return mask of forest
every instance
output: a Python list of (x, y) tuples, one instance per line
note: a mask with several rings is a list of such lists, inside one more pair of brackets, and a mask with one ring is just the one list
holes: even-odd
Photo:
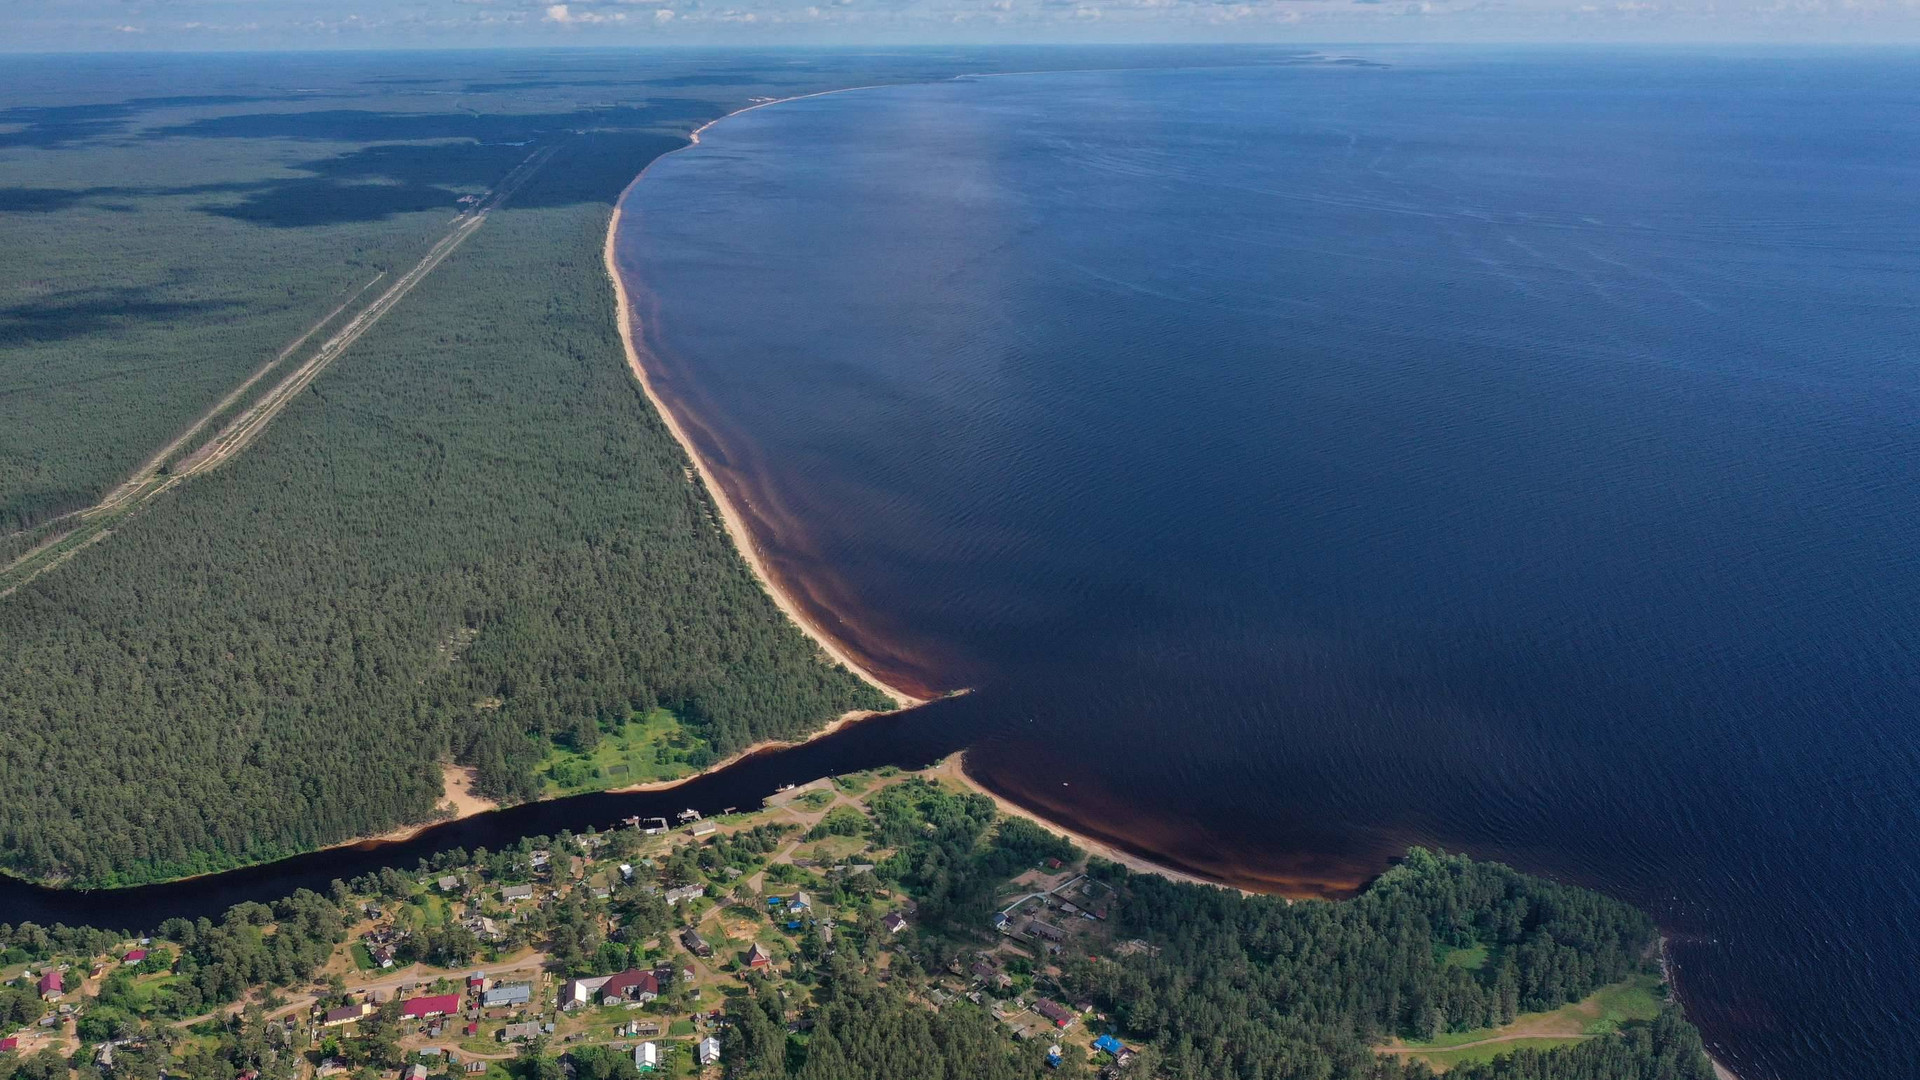
[(684, 140), (638, 130), (575, 137), (534, 181), (277, 420), (262, 440), (232, 463), (171, 493), (63, 568), (0, 601), (0, 839), (6, 867), (34, 877), (88, 885), (128, 884), (271, 859), (427, 817), (440, 794), (439, 759), (476, 764), (485, 793), (511, 801), (539, 793), (531, 768), (551, 741), (589, 747), (604, 726), (664, 704), (719, 755), (760, 739), (800, 736), (849, 708), (885, 707), (885, 698), (836, 667), (780, 615), (718, 528), (707, 492), (687, 479), (681, 453), (632, 381), (622, 361), (599, 250), (612, 200), (647, 160)]

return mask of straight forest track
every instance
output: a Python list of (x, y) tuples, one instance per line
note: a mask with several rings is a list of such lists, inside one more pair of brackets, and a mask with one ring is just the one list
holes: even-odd
[(291, 401), (433, 271), (558, 152), (558, 143), (539, 149), (506, 174), (479, 205), (456, 216), (449, 231), (417, 263), (323, 343), (305, 360), (227, 423), (218, 433), (169, 469), (165, 464), (214, 420), (339, 315), (378, 280), (379, 276), (309, 329), (210, 408), (185, 431), (149, 458), (130, 478), (95, 505), (67, 516), (80, 522), (74, 528), (55, 535), (0, 568), (0, 599), (112, 534), (110, 526), (177, 485), (217, 467), (249, 446)]
[[(205, 411), (177, 436), (136, 469), (128, 478), (94, 505), (67, 512), (11, 534), (7, 538), (44, 530), (58, 532), (52, 527), (65, 520), (94, 516), (111, 510), (136, 494), (159, 474), (165, 463), (218, 416), (238, 402), (246, 392), (338, 316), (386, 274), (382, 270), (339, 305), (299, 335), (269, 360)], [(60, 538), (57, 534), (34, 549)]]

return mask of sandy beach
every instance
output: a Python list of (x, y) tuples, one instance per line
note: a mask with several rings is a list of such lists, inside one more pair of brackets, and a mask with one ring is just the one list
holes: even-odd
[[(608, 224), (603, 251), (605, 268), (615, 294), (616, 318), (628, 366), (649, 400), (684, 451), (719, 510), (728, 535), (761, 584), (780, 609), (834, 661), (886, 695), (900, 708), (910, 708), (926, 701), (885, 682), (854, 659), (846, 649), (804, 611), (770, 573), (740, 512), (688, 435), (682, 423), (653, 385), (643, 357), (644, 349), (636, 325), (637, 319), (615, 258), (616, 240), (627, 195), (644, 179), (653, 166), (650, 162), (621, 194)], [(700, 136), (716, 119), (691, 132), (689, 147), (698, 145)], [(780, 102), (768, 100), (727, 115), (732, 116)], [(849, 720), (845, 715), (813, 737), (829, 732)], [(778, 744), (756, 745), (763, 749)]]
[[(1066, 828), (1008, 800), (986, 788), (970, 777), (964, 769), (964, 751), (951, 755), (926, 771), (926, 775), (947, 779), (971, 791), (984, 795), (993, 800), (1003, 814), (1023, 818), (1050, 832), (1067, 839), (1089, 853), (1127, 867), (1135, 872), (1151, 874), (1182, 882), (1226, 888), (1230, 887), (1216, 881), (1160, 864), (1117, 848), (1107, 843)], [(1247, 890), (1237, 890), (1246, 895), (1255, 895)]]
[(500, 803), (474, 793), (477, 771), (471, 767), (442, 763), (443, 795), (435, 809), (452, 812), (426, 822), (401, 826), (378, 835), (358, 837), (327, 846), (331, 848), (392, 843), (408, 840), (436, 826), (499, 809)]

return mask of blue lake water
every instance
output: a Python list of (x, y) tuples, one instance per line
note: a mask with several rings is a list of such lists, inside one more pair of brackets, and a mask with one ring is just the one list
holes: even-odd
[(660, 161), (628, 198), (619, 250), (668, 394), (753, 518), (777, 574), (874, 666), (910, 686), (974, 689), (862, 736), (931, 752), (966, 746), (970, 771), (1000, 792), (1138, 852), (1241, 883), (1328, 894), (1355, 886), (1410, 843), (1440, 844), (1601, 888), (1646, 906), (1669, 932), (1688, 1012), (1743, 1078), (1906, 1077), (1920, 1056), (1920, 526), (1920, 56), (1910, 52), (1784, 53), (1370, 50), (1383, 63), (1003, 77), (861, 91), (782, 104), (723, 121), (696, 148)]

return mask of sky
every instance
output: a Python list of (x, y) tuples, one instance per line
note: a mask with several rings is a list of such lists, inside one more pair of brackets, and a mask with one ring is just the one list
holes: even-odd
[(1060, 42), (1541, 42), (1920, 43), (1920, 0), (564, 0), (0, 0), (0, 51), (63, 51), (715, 45), (1039, 43)]

